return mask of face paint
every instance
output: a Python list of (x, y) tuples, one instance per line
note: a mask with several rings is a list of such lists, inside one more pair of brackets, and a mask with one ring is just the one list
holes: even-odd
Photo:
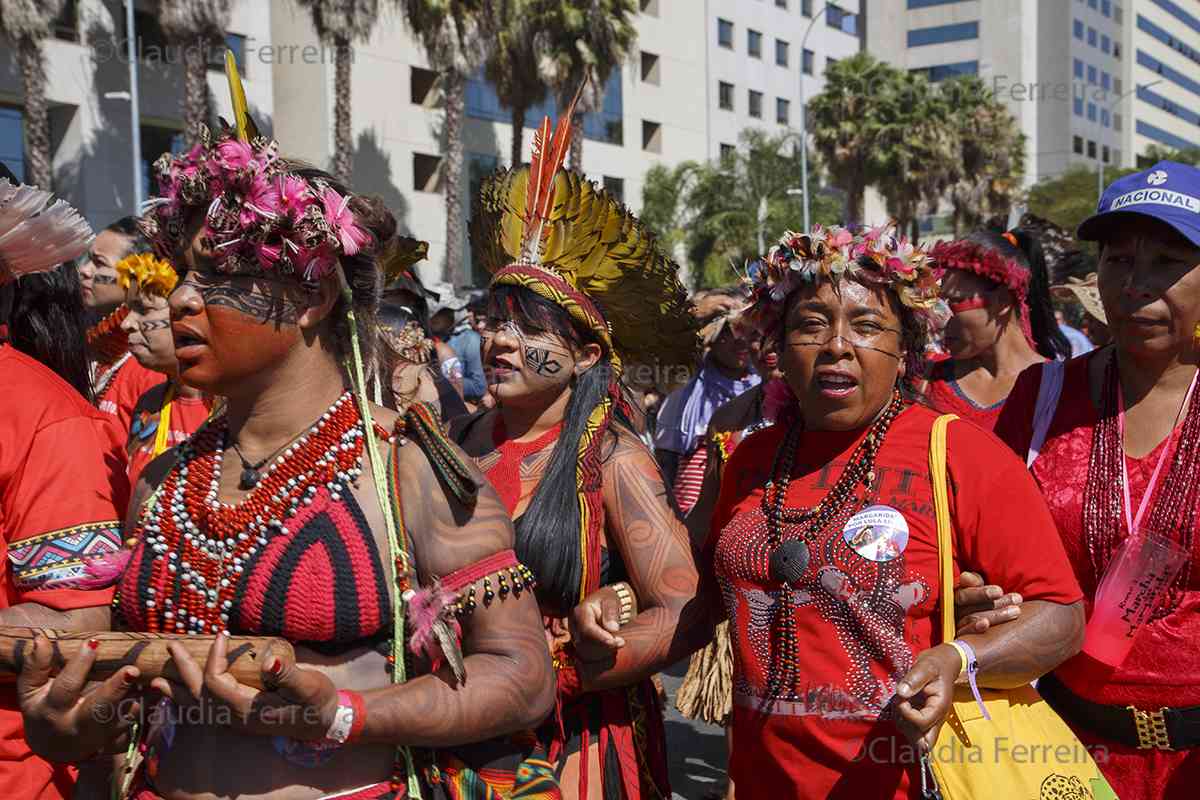
[(97, 271), (97, 272), (93, 277), (93, 283), (97, 285), (116, 285), (117, 281), (116, 276)]
[(285, 292), (278, 292), (273, 295), (260, 291), (259, 287), (239, 285), (233, 281), (240, 280), (233, 277), (224, 281), (209, 283), (206, 278), (199, 278), (197, 273), (191, 273), (187, 280), (200, 294), (206, 306), (220, 306), (232, 309), (261, 323), (295, 325), (307, 305), (296, 301)]
[(147, 320), (139, 323), (139, 329), (144, 336), (156, 331), (162, 331), (169, 330), (170, 326), (170, 322), (167, 318), (160, 320)]
[(988, 304), (987, 299), (981, 296), (974, 296), (976, 297), (967, 298), (960, 301), (947, 304), (952, 313), (957, 314), (972, 310), (986, 308)]
[(549, 349), (539, 347), (525, 346), (525, 359), (530, 368), (539, 374), (551, 378), (561, 372), (563, 366), (553, 355)]

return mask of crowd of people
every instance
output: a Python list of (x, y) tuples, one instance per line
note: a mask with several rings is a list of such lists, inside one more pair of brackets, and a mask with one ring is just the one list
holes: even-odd
[[(931, 246), (908, 241), (889, 224), (789, 231), (730, 287), (687, 295), (675, 266), (622, 204), (562, 165), (571, 121), (540, 128), (531, 164), (500, 171), (482, 184), (470, 230), (475, 256), (492, 273), (486, 290), (427, 286), (419, 278), (426, 245), (401, 233), (381, 201), (278, 152), (235, 100), (235, 121), (155, 165), (159, 197), (94, 236), (47, 193), (0, 177), (0, 652), (11, 652), (16, 682), (0, 694), (0, 787), (7, 798), (670, 798), (662, 693), (654, 678), (664, 667), (692, 658), (675, 703), (687, 715), (725, 726), (730, 782), (722, 791), (745, 798), (939, 797), (940, 744), (1003, 692), (1030, 692), (1084, 753), (1031, 767), (1043, 797), (1185, 798), (1200, 775), (1200, 170), (1168, 161), (1113, 183), (1077, 238), (1096, 244), (1095, 274), (1055, 281), (1036, 225), (982, 231)], [(170, 668), (103, 658), (104, 631), (164, 641)], [(283, 639), (266, 649), (252, 682), (232, 670), (231, 636)], [(77, 653), (38, 633), (10, 650), (2, 643), (17, 628), (84, 632)]]

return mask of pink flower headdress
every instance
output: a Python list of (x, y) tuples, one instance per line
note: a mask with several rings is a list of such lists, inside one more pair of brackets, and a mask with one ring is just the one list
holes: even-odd
[(750, 265), (747, 278), (752, 290), (752, 301), (741, 320), (765, 334), (777, 332), (787, 296), (804, 284), (813, 284), (822, 279), (850, 279), (867, 285), (884, 287), (895, 293), (903, 305), (913, 310), (930, 334), (939, 330), (950, 316), (948, 308), (939, 297), (940, 272), (926, 250), (896, 233), (895, 226), (890, 223), (873, 228), (851, 229), (839, 226), (814, 226), (810, 235), (788, 231), (763, 259)]
[(164, 154), (154, 165), (161, 194), (142, 218), (139, 225), (162, 257), (170, 259), (182, 244), (188, 218), (198, 210), (204, 213), (204, 241), (214, 254), (218, 271), (241, 274), (274, 274), (312, 283), (332, 274), (341, 255), (354, 255), (371, 243), (371, 235), (359, 224), (349, 207), (350, 195), (343, 196), (325, 182), (308, 180), (288, 170), (278, 154), (277, 142), (258, 136), (247, 142), (239, 139), (233, 129), (223, 123), (215, 142), (209, 130), (201, 129), (201, 142), (183, 155)]

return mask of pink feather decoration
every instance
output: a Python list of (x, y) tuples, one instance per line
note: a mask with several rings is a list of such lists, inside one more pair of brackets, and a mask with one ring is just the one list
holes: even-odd
[(86, 590), (106, 588), (115, 584), (120, 578), (132, 557), (132, 550), (123, 548), (114, 552), (84, 560), (86, 576), (76, 581), (75, 588)]
[(435, 624), (440, 620), (448, 626), (457, 640), (461, 639), (461, 627), (450, 607), (458, 599), (456, 594), (442, 588), (441, 583), (436, 583), (431, 587), (415, 591), (406, 598), (407, 614), (412, 633), (408, 644), (410, 651), (417, 655), (424, 655), (430, 662), (432, 669), (436, 671), (447, 656), (444, 651), (434, 630)]

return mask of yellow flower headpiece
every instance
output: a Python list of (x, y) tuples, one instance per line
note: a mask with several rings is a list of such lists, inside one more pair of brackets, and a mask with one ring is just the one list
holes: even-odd
[(175, 287), (178, 281), (178, 276), (169, 262), (159, 258), (154, 253), (140, 253), (127, 256), (118, 262), (115, 266), (118, 284), (127, 290), (134, 283), (142, 293), (166, 298)]

